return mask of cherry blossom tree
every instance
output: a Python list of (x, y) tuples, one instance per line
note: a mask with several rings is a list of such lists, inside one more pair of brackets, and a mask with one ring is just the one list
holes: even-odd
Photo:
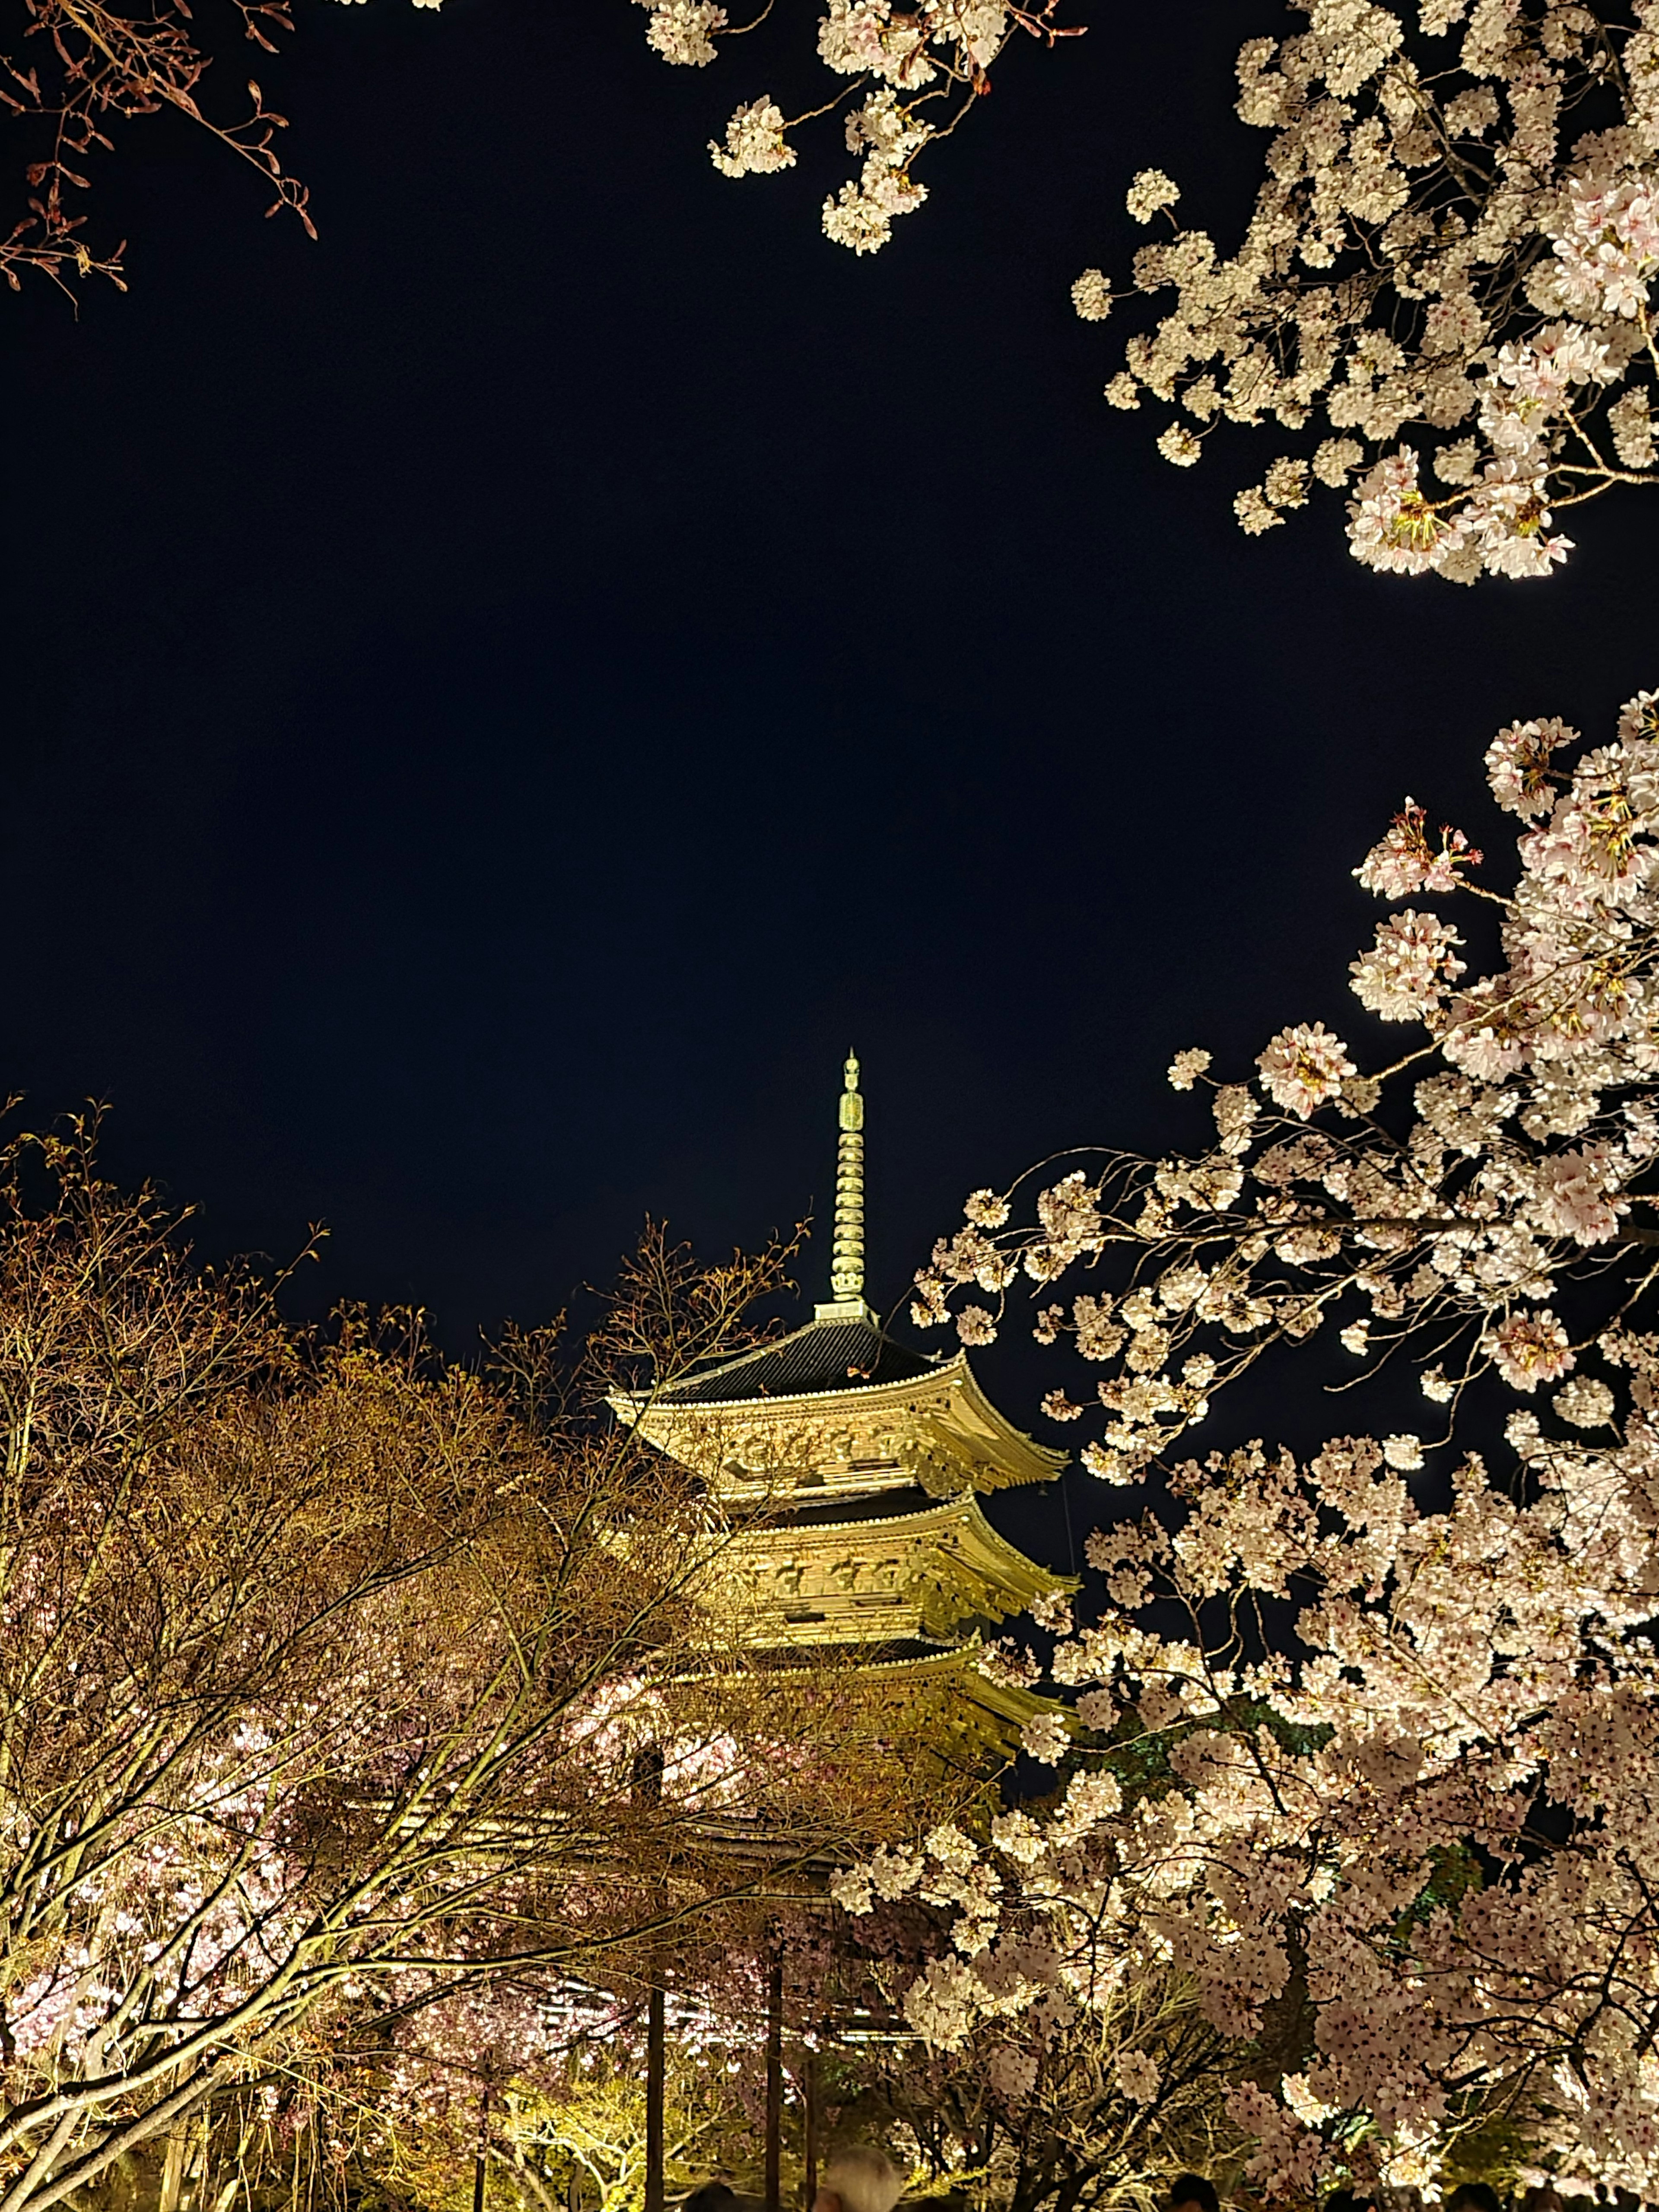
[[(740, 1908), (705, 1920), (674, 1955), (668, 2010), (665, 2161), (672, 2187), (721, 2173), (756, 2194), (763, 2185), (769, 1995), (773, 1962), (782, 1960), (783, 2170), (788, 2201), (836, 2140), (880, 2141), (924, 2191), (969, 2189), (975, 2202), (1018, 2212), (1150, 2203), (1168, 2171), (1225, 2160), (1242, 2141), (1226, 2099), (1257, 2063), (1207, 2022), (1191, 1978), (1169, 1971), (1087, 1989), (1088, 1934), (1073, 1927), (1074, 1989), (999, 2009), (991, 2041), (949, 2049), (923, 2040), (932, 2019), (913, 1984), (949, 1929), (950, 1907), (908, 1897), (848, 1920), (818, 1892), (745, 1922)], [(645, 2154), (642, 2026), (638, 2003), (569, 1984), (556, 1991), (528, 1982), (469, 1987), (399, 2031), (398, 2047), (379, 2056), (337, 2049), (321, 2055), (304, 2088), (246, 2094), (214, 2123), (226, 2145), (218, 2158), (259, 2205), (289, 2201), (296, 2185), (444, 2209), (469, 2203), (483, 2167), (491, 2203), (532, 2212), (638, 2205)], [(966, 1867), (975, 1856), (964, 1828), (951, 1821), (930, 1830), (929, 1850)], [(907, 1855), (891, 1850), (877, 1861), (884, 1879)]]
[[(862, 1986), (878, 1996), (884, 2033), (834, 2057), (848, 2079), (840, 2093), (860, 2133), (881, 2132), (899, 2158), (933, 2185), (971, 2189), (975, 2202), (1020, 2212), (1155, 2203), (1170, 2172), (1225, 2164), (1242, 2138), (1226, 2108), (1229, 2093), (1246, 2077), (1254, 2056), (1218, 2034), (1204, 2015), (1192, 1981), (1164, 1966), (1126, 1974), (1115, 1944), (1100, 1945), (1076, 1917), (1027, 1915), (1018, 1945), (1004, 1934), (998, 1984), (974, 2033), (939, 2035), (929, 1954), (962, 1953), (948, 1926), (951, 1873), (983, 1882), (984, 1856), (958, 1826), (943, 1824), (928, 1834), (923, 1854), (934, 1905), (919, 1909), (914, 1892), (851, 1917), (847, 1929), (868, 1952)], [(908, 1879), (908, 1853), (884, 1854), (870, 1872), (889, 1889)], [(862, 1905), (855, 1880), (848, 1901)]]
[(1547, 575), (1572, 548), (1554, 517), (1619, 485), (1654, 483), (1655, 333), (1650, 286), (1659, 269), (1659, 13), (1648, 0), (1594, 7), (1538, 0), (1424, 0), (1415, 11), (1358, 0), (1311, 0), (1305, 30), (1249, 40), (1239, 53), (1240, 117), (1270, 135), (1262, 184), (1240, 246), (1231, 254), (1170, 216), (1181, 191), (1161, 169), (1137, 175), (1127, 199), (1137, 222), (1168, 220), (1169, 239), (1142, 247), (1121, 289), (1091, 269), (1073, 287), (1078, 313), (1096, 319), (1137, 293), (1175, 295), (1156, 325), (1131, 337), (1105, 396), (1115, 408), (1174, 407), (1157, 441), (1167, 460), (1190, 466), (1223, 422), (1290, 434), (1261, 481), (1233, 502), (1247, 533), (1274, 527), (1317, 486), (1350, 487), (1348, 537), (1353, 556), (1376, 569), (1473, 581), (1482, 574)]
[[(498, 2042), (556, 2043), (568, 2025), (570, 1988), (642, 1987), (666, 1942), (723, 1899), (762, 1894), (805, 1851), (825, 1850), (841, 1709), (811, 1680), (753, 1678), (738, 1632), (705, 1601), (729, 1525), (712, 1516), (695, 1468), (665, 1463), (601, 1409), (610, 1389), (647, 1389), (744, 1340), (747, 1305), (778, 1276), (777, 1253), (702, 1271), (653, 1231), (573, 1371), (547, 1335), (510, 1336), (486, 1372), (438, 1361), (410, 1316), (376, 1324), (353, 1312), (322, 1336), (286, 1328), (266, 1286), (193, 1269), (155, 1200), (125, 1200), (98, 1179), (85, 1134), (15, 1140), (0, 1162), (0, 2199), (9, 2212), (76, 2201), (149, 2157), (176, 2197), (185, 2157), (209, 2160), (212, 2113), (241, 2098), (243, 2121), (292, 2119), (332, 2066), (376, 2053), (419, 2054), (413, 2026), (445, 2014), (453, 2048), (487, 1999)], [(208, 2164), (195, 2202), (237, 2182)]]
[[(24, 45), (0, 64), (0, 99), (31, 137), (25, 207), (0, 242), (0, 270), (15, 290), (31, 269), (64, 287), (98, 275), (125, 289), (124, 245), (88, 245), (82, 202), (119, 126), (168, 111), (180, 113), (257, 172), (272, 193), (267, 213), (290, 212), (314, 236), (307, 188), (284, 170), (276, 145), (287, 119), (270, 107), (256, 80), (231, 99), (204, 104), (201, 95), (220, 33), (243, 39), (268, 57), (294, 26), (289, 0), (211, 0), (202, 14), (176, 0), (131, 13), (100, 0), (21, 0)], [(788, 168), (797, 157), (785, 134), (797, 125), (843, 111), (846, 139), (860, 170), (825, 206), (827, 234), (860, 254), (873, 251), (890, 236), (892, 218), (921, 204), (927, 190), (911, 173), (917, 156), (933, 141), (949, 137), (991, 86), (991, 72), (1017, 29), (1048, 46), (1080, 28), (1055, 22), (1060, 0), (1024, 6), (995, 0), (933, 0), (909, 16), (859, 0), (834, 0), (818, 39), (819, 58), (836, 83), (791, 118), (763, 91), (737, 108), (712, 158), (732, 177)], [(720, 42), (760, 27), (771, 1), (750, 21), (734, 23), (714, 0), (646, 0), (649, 44), (668, 62), (697, 67), (714, 60)]]
[[(995, 2034), (998, 2019), (1167, 1969), (1190, 1978), (1206, 2021), (1256, 2062), (1229, 2098), (1255, 2185), (1271, 2200), (1298, 2200), (1334, 2178), (1429, 2187), (1462, 2134), (1503, 2124), (1531, 2142), (1535, 2172), (1650, 2194), (1659, 2182), (1659, 1699), (1652, 1624), (1659, 1606), (1659, 1333), (1655, 1330), (1659, 816), (1659, 701), (1644, 692), (1624, 708), (1613, 742), (1589, 749), (1558, 720), (1510, 725), (1486, 753), (1494, 799), (1522, 822), (1511, 887), (1491, 886), (1480, 853), (1409, 800), (1356, 873), (1399, 908), (1350, 971), (1363, 1007), (1414, 1034), (1378, 1066), (1319, 1021), (1292, 1024), (1267, 1043), (1252, 1082), (1212, 1082), (1201, 1049), (1176, 1057), (1174, 1087), (1210, 1090), (1214, 1140), (1193, 1154), (1109, 1155), (1005, 1194), (983, 1189), (917, 1279), (915, 1319), (984, 1342), (1029, 1295), (1038, 1342), (1070, 1350), (1097, 1378), (1085, 1463), (1119, 1491), (1158, 1482), (1149, 1506), (1091, 1539), (1107, 1610), (1081, 1627), (1055, 1613), (1050, 1674), (1077, 1694), (1079, 1748), (1040, 1722), (1028, 1748), (1065, 1770), (1056, 1806), (1003, 1814), (987, 1848), (950, 1832), (877, 1856), (836, 1886), (848, 1911), (913, 1895), (951, 1909), (956, 1927), (908, 1999), (912, 2018), (941, 2048)], [(1268, 1363), (1288, 1414), (1297, 1366), (1317, 1386), (1344, 1360), (1387, 1410), (1389, 1425), (1296, 1451), (1256, 1441), (1183, 1460), (1176, 1449), (1231, 1384)], [(1496, 924), (1497, 957), (1483, 964), (1441, 903)], [(1045, 1410), (1062, 1424), (1090, 1417), (1085, 1398), (1056, 1389)], [(997, 1663), (1031, 1680), (1042, 1662), (1011, 1650)], [(1398, 1393), (1415, 1387), (1425, 1412), (1407, 1429)]]
[[(515, 2035), (491, 1991), (471, 2012), (480, 2039), (437, 2056), (429, 2036), (419, 2057), (407, 2053), (400, 2070), (335, 2072), (310, 2104), (311, 2164), (325, 2167), (330, 2155), (351, 2195), (386, 2197), (432, 2209), (471, 2203), (482, 2162), (490, 2201), (540, 2212), (580, 2204), (588, 2212), (611, 2212), (641, 2204), (647, 2155), (644, 2052), (637, 2020), (588, 2012), (586, 2033), (570, 2035), (573, 2014), (555, 2020), (545, 2002), (528, 2007)], [(734, 2091), (727, 2053), (700, 2034), (701, 2018), (676, 2007), (668, 2033), (665, 2108), (665, 2169), (671, 2189), (686, 2190), (724, 2162), (750, 2125)], [(254, 2194), (286, 2195), (293, 2161), (275, 2144), (252, 2168)]]
[[(1139, 249), (1123, 282), (1091, 268), (1072, 287), (1078, 313), (1098, 320), (1139, 295), (1174, 295), (1159, 320), (1131, 336), (1104, 396), (1117, 409), (1158, 405), (1158, 450), (1176, 466), (1193, 465), (1223, 422), (1279, 433), (1282, 447), (1233, 507), (1247, 533), (1273, 528), (1322, 486), (1347, 494), (1350, 550), (1368, 566), (1398, 574), (1547, 575), (1572, 549), (1556, 517), (1613, 488), (1656, 482), (1654, 278), (1659, 272), (1659, 9), (1649, 0), (1303, 0), (1289, 36), (1253, 35), (1238, 56), (1239, 117), (1269, 135), (1261, 187), (1234, 251), (1172, 216), (1181, 187), (1161, 168), (1134, 176), (1126, 205), (1138, 224), (1165, 223), (1168, 235)], [(840, 112), (861, 173), (823, 204), (824, 232), (862, 254), (888, 242), (893, 218), (921, 204), (915, 158), (963, 121), (1018, 28), (1052, 42), (1086, 27), (989, 0), (946, 0), (905, 11), (886, 0), (831, 0), (817, 23), (818, 58), (846, 88), (793, 118), (767, 93), (738, 107), (711, 158), (732, 177), (793, 167), (794, 124)], [(721, 39), (755, 30), (772, 9), (736, 25), (714, 0), (647, 0), (649, 40), (670, 62), (707, 64)]]

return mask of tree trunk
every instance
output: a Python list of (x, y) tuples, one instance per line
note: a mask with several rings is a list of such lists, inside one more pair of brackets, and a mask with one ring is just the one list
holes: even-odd
[[(664, 2125), (665, 2051), (665, 1992), (659, 1968), (660, 1953), (653, 1953), (647, 2000), (647, 2027), (645, 2095), (645, 2148), (643, 2184), (643, 2212), (664, 2212)], [(665, 1758), (661, 1746), (652, 1742), (635, 1754), (634, 1793), (638, 1804), (655, 1808), (661, 1804)]]
[(186, 2148), (187, 2124), (180, 2120), (167, 2136), (159, 2191), (159, 2212), (177, 2212), (181, 2193)]

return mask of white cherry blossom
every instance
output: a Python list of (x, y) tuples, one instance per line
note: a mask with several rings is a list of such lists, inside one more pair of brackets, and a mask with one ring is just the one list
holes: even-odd
[[(1085, 1352), (1097, 1425), (1080, 1456), (1107, 1483), (1145, 1483), (1152, 1509), (1089, 1537), (1106, 1609), (1059, 1638), (1048, 1674), (1078, 1697), (1073, 1776), (1058, 1802), (999, 1817), (988, 1871), (909, 2011), (919, 2033), (962, 2046), (1007, 2020), (1001, 1947), (1044, 1940), (1085, 1999), (1178, 1970), (1235, 2072), (1224, 2110), (1251, 2187), (1268, 2197), (1431, 2185), (1459, 2129), (1502, 2112), (1535, 2172), (1562, 2190), (1659, 2194), (1659, 2069), (1649, 2048), (1659, 1956), (1659, 1330), (1652, 1255), (1659, 1239), (1659, 1054), (1649, 1006), (1659, 981), (1659, 700), (1644, 692), (1626, 704), (1613, 744), (1589, 749), (1559, 721), (1511, 723), (1486, 756), (1495, 799), (1519, 819), (1512, 878), (1497, 889), (1468, 839), (1409, 802), (1358, 872), (1383, 896), (1480, 897), (1498, 916), (1498, 946), (1471, 979), (1450, 957), (1461, 939), (1433, 913), (1401, 912), (1355, 966), (1363, 999), (1419, 1032), (1372, 1075), (1319, 1023), (1287, 1025), (1260, 1058), (1269, 1105), (1223, 1083), (1208, 1149), (1155, 1159), (1110, 1152), (1012, 1210), (994, 1234), (1040, 1301), (1039, 1342)], [(1182, 1459), (1182, 1438), (1267, 1354), (1285, 1361), (1329, 1318), (1363, 1387), (1375, 1365), (1414, 1366), (1439, 1432), (1341, 1433), (1301, 1454), (1256, 1442)], [(1158, 2094), (1159, 2050), (1126, 2037), (1115, 2082), (1125, 2099)], [(986, 1261), (947, 1244), (930, 1290), (945, 1312)], [(1480, 1404), (1499, 1456), (1447, 1453), (1450, 1426)], [(1268, 1605), (1293, 1611), (1294, 1638), (1243, 1632)], [(1012, 1653), (1002, 1680), (1041, 1680), (1031, 1653)], [(1071, 1268), (1087, 1268), (1087, 1290), (1054, 1302)]]

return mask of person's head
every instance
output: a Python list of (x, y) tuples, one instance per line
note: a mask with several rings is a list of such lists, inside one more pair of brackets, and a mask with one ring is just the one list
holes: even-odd
[(1351, 2189), (1341, 2189), (1331, 2192), (1324, 2200), (1322, 2212), (1377, 2212), (1376, 2199), (1368, 2196), (1363, 2196)]
[(1447, 2200), (1447, 2212), (1504, 2212), (1498, 2193), (1485, 2182), (1471, 2181), (1458, 2185)]
[(855, 2146), (837, 2154), (826, 2168), (813, 2212), (891, 2212), (904, 2188), (902, 2179), (883, 2154), (868, 2147)]
[(738, 2198), (729, 2185), (719, 2180), (710, 2180), (690, 2192), (683, 2201), (679, 2212), (734, 2212)]
[(1168, 2212), (1219, 2212), (1219, 2200), (1214, 2185), (1206, 2178), (1194, 2173), (1182, 2173), (1174, 2178), (1170, 2185), (1166, 2199)]

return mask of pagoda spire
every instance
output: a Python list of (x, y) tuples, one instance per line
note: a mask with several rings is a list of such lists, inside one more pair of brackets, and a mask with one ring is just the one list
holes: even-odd
[(875, 1326), (875, 1318), (864, 1297), (864, 1101), (859, 1089), (860, 1066), (855, 1054), (850, 1051), (843, 1068), (843, 1090), (839, 1103), (839, 1131), (831, 1264), (831, 1300), (815, 1308), (815, 1320), (832, 1322), (859, 1320)]

